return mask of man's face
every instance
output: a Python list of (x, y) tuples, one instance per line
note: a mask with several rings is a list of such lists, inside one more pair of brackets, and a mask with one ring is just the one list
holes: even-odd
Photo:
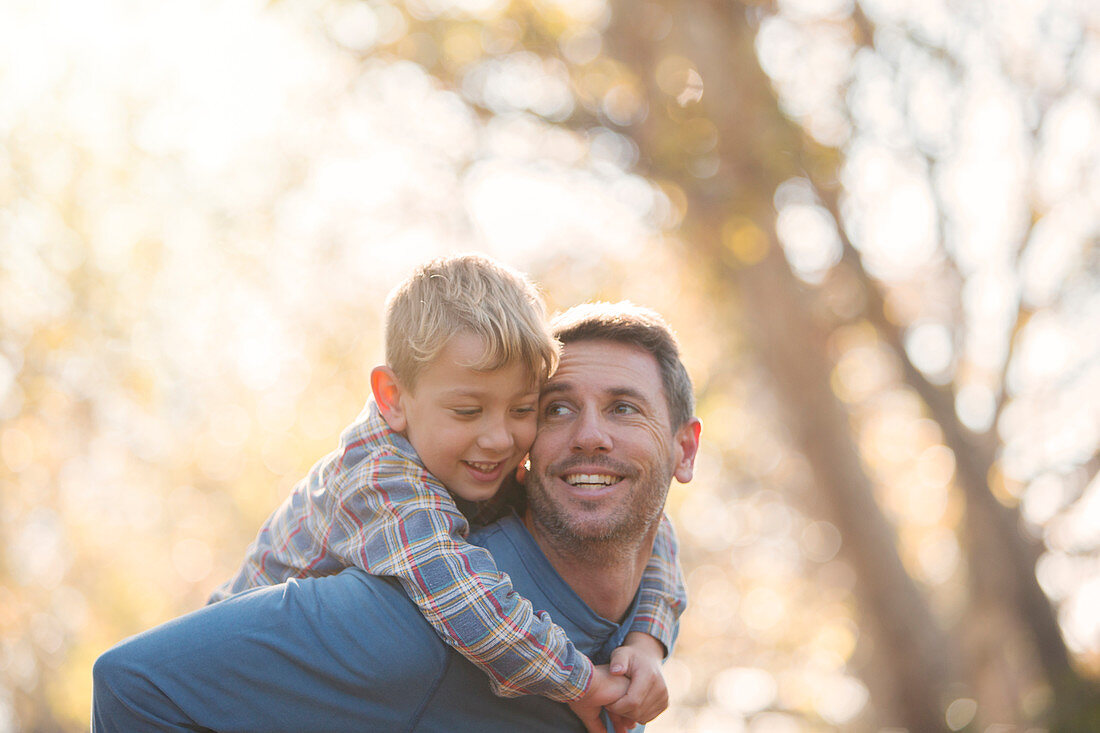
[(612, 341), (594, 340), (566, 344), (558, 369), (544, 387), (540, 396), (538, 432), (531, 450), (531, 473), (527, 482), (528, 501), (535, 524), (555, 537), (582, 542), (639, 539), (657, 524), (672, 476), (690, 481), (699, 432), (699, 422), (693, 419), (673, 432), (657, 362), (645, 349)]

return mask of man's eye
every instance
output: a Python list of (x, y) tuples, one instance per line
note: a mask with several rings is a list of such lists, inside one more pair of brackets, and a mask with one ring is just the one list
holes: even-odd
[(613, 408), (613, 412), (620, 415), (635, 414), (640, 411), (635, 406), (628, 403), (617, 403)]
[(547, 417), (553, 417), (565, 415), (569, 412), (569, 408), (565, 405), (561, 403), (550, 403), (545, 409), (543, 414)]

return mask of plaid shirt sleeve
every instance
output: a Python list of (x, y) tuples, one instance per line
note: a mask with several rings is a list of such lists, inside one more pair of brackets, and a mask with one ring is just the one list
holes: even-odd
[(373, 460), (364, 461), (338, 479), (331, 489), (335, 502), (327, 535), (328, 550), (344, 564), (359, 566), (371, 574), (396, 577), (429, 622), (448, 644), (488, 674), (495, 694), (507, 697), (533, 693), (561, 701), (573, 701), (586, 693), (592, 673), (592, 662), (574, 647), (562, 629), (551, 622), (548, 614), (535, 612), (529, 601), (515, 592), (507, 575), (498, 570), (489, 551), (465, 542), (469, 524), (443, 486), (418, 464), (390, 450), (379, 450)]
[(642, 632), (654, 637), (664, 645), (667, 653), (671, 651), (677, 628), (677, 622), (686, 605), (686, 590), (683, 576), (678, 560), (678, 542), (672, 525), (666, 514), (662, 519), (654, 541), (653, 552), (642, 577), (638, 610), (629, 630)]
[(215, 590), (208, 599), (208, 603), (213, 603), (252, 588), (280, 583), (292, 578), (336, 574), (348, 566), (329, 552), (327, 545), (331, 524), (327, 507), (328, 497), (323, 487), (326, 480), (339, 473), (341, 462), (341, 452), (334, 452), (318, 463), (304, 480), (298, 484), (284, 502), (265, 520), (258, 534), (246, 551), (245, 559), (233, 577)]

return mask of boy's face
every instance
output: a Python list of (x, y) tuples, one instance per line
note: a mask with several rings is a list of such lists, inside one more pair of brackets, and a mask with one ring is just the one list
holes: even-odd
[(480, 501), (490, 498), (497, 492), (506, 476), (514, 472), (535, 439), (538, 385), (529, 370), (519, 361), (494, 371), (478, 371), (461, 365), (478, 361), (484, 353), (483, 338), (467, 333), (458, 333), (452, 337), (436, 359), (420, 371), (414, 390), (403, 389), (399, 398), (406, 418), (405, 434), (419, 455), (426, 468), (454, 494), (468, 501)]

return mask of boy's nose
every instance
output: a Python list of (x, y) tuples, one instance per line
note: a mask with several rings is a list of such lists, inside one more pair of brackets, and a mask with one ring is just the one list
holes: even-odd
[(503, 420), (495, 420), (485, 426), (479, 435), (478, 442), (479, 447), (489, 451), (502, 452), (510, 449), (514, 443), (513, 437)]

